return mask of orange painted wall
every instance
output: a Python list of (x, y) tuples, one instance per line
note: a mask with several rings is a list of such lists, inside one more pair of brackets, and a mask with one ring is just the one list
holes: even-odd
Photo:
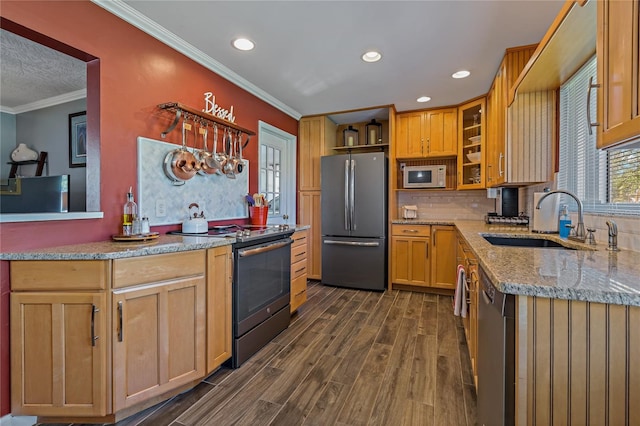
[[(224, 107), (233, 105), (237, 124), (257, 133), (259, 119), (294, 135), (298, 133), (298, 121), (292, 118), (177, 52), (87, 0), (77, 1), (3, 1), (0, 14), (5, 18), (99, 58), (100, 62), (100, 121), (101, 172), (100, 198), (104, 219), (51, 222), (0, 224), (0, 250), (6, 252), (77, 243), (106, 240), (119, 229), (121, 209), (129, 186), (136, 186), (136, 137), (141, 136), (157, 139), (170, 121), (170, 117), (154, 108), (159, 103), (175, 101), (200, 109), (204, 107), (203, 93), (209, 91), (215, 93), (218, 104)], [(9, 328), (8, 299), (9, 283), (7, 262), (0, 263), (0, 416), (10, 413), (9, 394)], [(253, 137), (245, 155), (250, 161), (250, 192), (257, 190), (257, 137)], [(179, 143), (179, 131), (175, 130), (164, 140)]]

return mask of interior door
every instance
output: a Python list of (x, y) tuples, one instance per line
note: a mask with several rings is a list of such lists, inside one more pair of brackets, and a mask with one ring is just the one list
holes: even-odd
[(268, 224), (297, 224), (296, 211), (296, 137), (275, 127), (261, 121), (259, 125), (259, 156), (258, 160), (259, 168), (258, 184), (259, 192), (265, 195), (270, 204), (268, 219)]

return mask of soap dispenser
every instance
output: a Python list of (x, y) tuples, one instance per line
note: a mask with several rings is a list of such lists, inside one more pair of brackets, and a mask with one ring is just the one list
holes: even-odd
[(559, 218), (559, 236), (562, 238), (566, 238), (569, 236), (570, 230), (571, 221), (570, 217), (568, 213), (568, 205), (564, 204), (562, 208)]

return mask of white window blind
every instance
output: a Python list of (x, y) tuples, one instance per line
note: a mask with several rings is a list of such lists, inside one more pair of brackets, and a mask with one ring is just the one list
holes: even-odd
[[(590, 60), (570, 79), (560, 89), (559, 169), (558, 180), (558, 188), (568, 190), (576, 194), (582, 201), (586, 212), (613, 214), (629, 214), (640, 215), (640, 149), (623, 149), (607, 151), (601, 151), (596, 148), (596, 127), (590, 136), (586, 102), (590, 77), (596, 83), (596, 57)], [(597, 106), (597, 89), (591, 91), (590, 108), (594, 122)], [(562, 196), (561, 203), (569, 205), (570, 209), (576, 210), (576, 205), (569, 196)]]

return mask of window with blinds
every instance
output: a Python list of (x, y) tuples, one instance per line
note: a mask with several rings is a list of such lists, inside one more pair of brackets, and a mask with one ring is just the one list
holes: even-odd
[[(569, 190), (578, 196), (583, 202), (585, 212), (640, 215), (640, 149), (624, 149), (601, 151), (596, 148), (596, 131), (589, 135), (589, 124), (587, 120), (587, 95), (590, 77), (596, 82), (596, 57), (593, 57), (570, 79), (560, 89), (559, 169), (558, 180), (558, 188)], [(597, 90), (592, 90), (589, 108), (594, 118), (597, 105)], [(562, 195), (561, 203), (569, 205), (570, 209), (576, 210), (576, 206), (570, 197)]]

